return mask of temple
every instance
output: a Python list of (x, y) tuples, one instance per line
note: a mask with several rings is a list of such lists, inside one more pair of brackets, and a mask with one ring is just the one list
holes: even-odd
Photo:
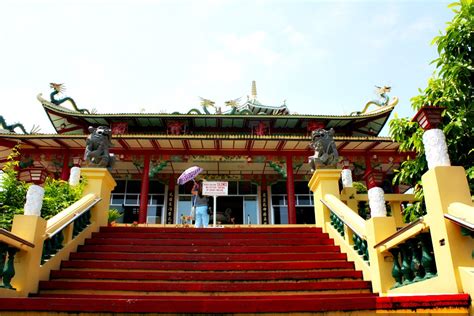
[[(362, 111), (344, 115), (292, 114), (286, 103), (274, 106), (266, 105), (257, 98), (256, 82), (252, 82), (251, 92), (246, 101), (238, 99), (225, 102), (223, 109), (210, 100), (201, 98), (201, 106), (184, 113), (95, 113), (78, 109), (71, 98), (54, 99), (61, 86), (56, 85), (49, 101), (38, 94), (38, 99), (56, 130), (57, 134), (19, 133), (7, 128), (0, 130), (0, 162), (4, 163), (11, 149), (17, 144), (21, 144), (20, 178), (40, 184), (47, 176), (68, 179), (70, 167), (85, 165), (84, 154), (89, 127), (108, 126), (112, 131), (112, 145), (109, 151), (115, 156), (115, 166), (110, 170), (117, 183), (111, 198), (111, 207), (123, 212), (124, 223), (177, 224), (183, 214), (188, 214), (191, 207), (191, 182), (184, 185), (176, 185), (177, 178), (185, 169), (197, 165), (205, 170), (197, 177), (207, 180), (228, 182), (228, 195), (216, 199), (217, 221), (222, 224), (315, 224), (313, 196), (308, 187), (308, 182), (313, 173), (307, 159), (315, 152), (310, 146), (311, 134), (316, 129), (333, 129), (335, 142), (340, 159), (339, 166), (351, 170), (354, 181), (366, 182), (370, 178), (383, 188), (386, 193), (399, 192), (400, 188), (391, 186), (393, 171), (408, 155), (397, 152), (399, 145), (387, 137), (378, 136), (399, 99), (388, 99), (389, 87), (380, 88), (381, 101), (369, 101)], [(64, 101), (72, 101), (73, 110)]]

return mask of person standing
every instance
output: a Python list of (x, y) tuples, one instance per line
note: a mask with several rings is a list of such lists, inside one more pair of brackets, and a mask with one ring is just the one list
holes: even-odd
[(208, 227), (209, 220), (208, 207), (208, 197), (202, 194), (202, 180), (197, 183), (195, 183), (193, 187), (191, 192), (193, 196), (194, 200), (195, 210), (195, 228), (205, 227), (204, 228)]

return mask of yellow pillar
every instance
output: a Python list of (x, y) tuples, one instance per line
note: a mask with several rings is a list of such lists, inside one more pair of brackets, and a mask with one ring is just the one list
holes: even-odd
[(454, 202), (460, 202), (468, 205), (472, 205), (471, 197), (464, 168), (457, 166), (439, 166), (429, 170), (423, 175), (422, 179), (427, 209), (426, 221), (429, 225), (432, 239), (439, 281), (445, 293), (460, 293), (462, 289), (461, 279), (459, 273), (458, 266), (472, 266), (473, 264), (471, 253), (474, 248), (474, 240), (467, 236), (462, 236), (459, 226), (443, 217), (447, 213), (449, 205)]
[(87, 185), (84, 190), (84, 195), (89, 193), (93, 193), (101, 197), (101, 201), (94, 207), (102, 211), (98, 212), (92, 212), (92, 216), (91, 221), (95, 223), (99, 226), (106, 226), (108, 219), (108, 213), (110, 202), (111, 191), (115, 188), (116, 184), (115, 180), (113, 178), (107, 169), (103, 168), (81, 168), (81, 175), (87, 179)]
[(11, 232), (16, 235), (34, 244), (35, 247), (27, 251), (19, 251), (15, 257), (15, 276), (12, 280), (13, 287), (17, 289), (21, 296), (26, 296), (30, 293), (37, 293), (40, 274), (40, 266), (43, 247), (42, 248), (45, 233), (46, 231), (46, 222), (42, 217), (31, 215), (15, 215), (14, 218)]
[(326, 230), (326, 223), (330, 222), (330, 214), (329, 210), (321, 201), (326, 194), (331, 194), (338, 198), (340, 197), (339, 186), (338, 181), (341, 175), (341, 169), (317, 169), (314, 173), (308, 185), (313, 193), (314, 198), (315, 218), (316, 222), (316, 226), (321, 227), (324, 233)]
[(384, 257), (392, 257), (388, 252), (380, 253), (374, 246), (381, 241), (392, 235), (396, 232), (396, 223), (394, 217), (375, 217), (366, 221), (367, 235), (367, 240), (370, 263), (371, 278), (373, 291), (375, 293), (386, 293), (394, 283), (394, 280), (392, 276), (393, 261), (389, 261)]
[(347, 206), (353, 210), (357, 215), (358, 213), (358, 200), (356, 200), (357, 191), (356, 190), (354, 187), (345, 187), (341, 192), (341, 198), (343, 198), (347, 199), (346, 202)]

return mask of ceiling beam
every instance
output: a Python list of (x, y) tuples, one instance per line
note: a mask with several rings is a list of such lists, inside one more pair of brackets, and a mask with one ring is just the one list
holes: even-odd
[(118, 139), (118, 142), (122, 147), (123, 148), (128, 151), (129, 149), (130, 151), (130, 146), (122, 139)]
[(282, 151), (286, 143), (286, 141), (282, 140), (280, 140), (278, 145), (277, 146), (276, 150), (278, 151)]
[(9, 147), (7, 148), (12, 148), (21, 142), (20, 141), (19, 139), (17, 142), (9, 140), (4, 139), (0, 139), (0, 146)]
[(58, 139), (51, 139), (58, 144), (63, 148), (68, 149), (70, 149), (70, 146), (69, 146), (64, 142)]
[(153, 139), (150, 140), (150, 141), (152, 145), (155, 150), (159, 151), (161, 148), (157, 141)]

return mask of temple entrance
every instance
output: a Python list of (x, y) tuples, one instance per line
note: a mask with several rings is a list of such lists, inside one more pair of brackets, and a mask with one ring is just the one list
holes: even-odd
[[(216, 223), (225, 224), (258, 224), (257, 196), (218, 196), (217, 199), (217, 214)], [(210, 221), (212, 223), (212, 215)], [(212, 201), (212, 197), (210, 200)]]
[(243, 220), (244, 216), (243, 211), (243, 197), (239, 196), (218, 196), (217, 199), (217, 211), (216, 209), (217, 214), (216, 223), (227, 224), (244, 224)]

